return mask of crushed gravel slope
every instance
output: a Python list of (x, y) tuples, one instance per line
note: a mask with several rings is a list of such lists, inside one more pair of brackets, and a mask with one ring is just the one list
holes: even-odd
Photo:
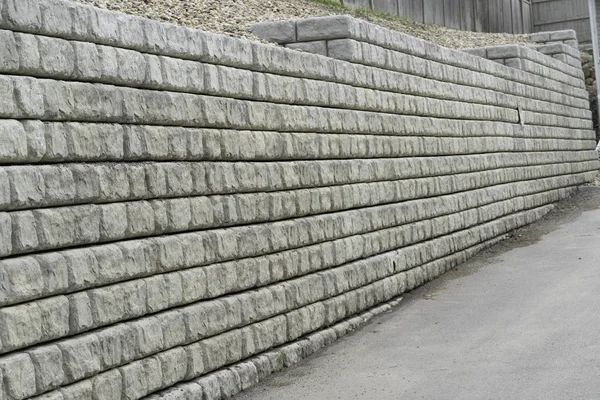
[(73, 0), (103, 8), (191, 27), (202, 30), (216, 32), (236, 37), (256, 39), (250, 32), (251, 26), (257, 22), (342, 14), (347, 14), (442, 45), (453, 48), (466, 48), (515, 43), (530, 43), (525, 35), (493, 34), (466, 32), (440, 27), (425, 25), (397, 17), (387, 16), (361, 10), (352, 10), (332, 4), (325, 4), (308, 0)]

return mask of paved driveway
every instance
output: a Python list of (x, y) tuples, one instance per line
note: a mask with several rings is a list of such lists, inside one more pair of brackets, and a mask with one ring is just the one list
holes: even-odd
[(554, 212), (542, 221), (519, 231), (511, 238), (437, 280), (407, 295), (395, 310), (372, 320), (370, 324), (295, 367), (275, 375), (264, 383), (239, 396), (236, 400), (296, 400), (371, 399), (375, 400), (426, 399), (476, 400), (493, 399), (561, 399), (600, 399), (600, 187), (586, 187), (573, 199), (562, 203)]

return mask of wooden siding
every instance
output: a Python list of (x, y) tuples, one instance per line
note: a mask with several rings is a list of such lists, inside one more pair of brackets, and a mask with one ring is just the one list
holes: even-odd
[(531, 33), (533, 26), (531, 20), (531, 0), (340, 0), (343, 4), (353, 7), (371, 8), (383, 12), (403, 16), (416, 21), (464, 30), (486, 32)]
[(577, 31), (578, 37), (580, 44), (591, 44), (591, 31), (589, 17), (588, 0), (533, 0), (533, 17), (534, 31), (538, 32), (547, 31), (553, 31), (567, 29), (573, 29)]

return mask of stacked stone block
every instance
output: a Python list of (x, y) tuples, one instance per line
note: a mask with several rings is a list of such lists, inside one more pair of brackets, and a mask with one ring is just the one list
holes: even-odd
[(556, 59), (576, 68), (581, 68), (581, 54), (579, 50), (570, 46), (563, 44), (558, 43), (556, 44), (549, 44), (536, 47), (536, 50), (541, 53), (552, 57), (552, 58)]
[[(511, 68), (344, 17), (323, 38), (327, 49), (360, 48), (342, 60), (221, 36), (93, 8), (62, 0), (1, 0), (0, 13), (0, 399), (225, 399), (325, 346), (391, 306), (399, 295), (441, 274), (518, 227), (540, 218), (558, 201), (595, 176), (598, 164), (588, 104), (573, 75), (553, 69), (552, 58), (535, 73)], [(294, 37), (313, 38), (294, 21)], [(281, 42), (290, 34), (283, 22), (276, 28)]]
[[(569, 46), (562, 44), (550, 44), (537, 47), (534, 50), (527, 47), (515, 45), (492, 46), (483, 48), (464, 49), (463, 51), (469, 54), (489, 59), (513, 68), (530, 70), (528, 71), (542, 75), (546, 74), (538, 69), (543, 68), (552, 68), (580, 79), (582, 71), (579, 51)], [(568, 65), (562, 65), (562, 69), (557, 69), (561, 66), (555, 63), (549, 62), (547, 57), (541, 57), (537, 52), (552, 58)]]
[(541, 45), (565, 44), (575, 50), (579, 50), (579, 43), (578, 43), (576, 31), (572, 30), (562, 30), (560, 31), (542, 32), (538, 32), (530, 35), (530, 40)]
[(536, 50), (553, 58), (568, 64), (577, 68), (581, 68), (581, 57), (580, 48), (576, 33), (574, 30), (561, 30), (563, 31), (541, 32), (530, 35), (530, 39), (537, 44)]

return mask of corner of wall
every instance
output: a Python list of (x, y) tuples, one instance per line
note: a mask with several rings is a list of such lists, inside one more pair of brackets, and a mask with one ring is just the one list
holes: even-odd
[(541, 45), (564, 44), (578, 50), (579, 48), (579, 43), (577, 38), (577, 34), (575, 30), (563, 30), (559, 31), (539, 32), (529, 35), (530, 40)]

